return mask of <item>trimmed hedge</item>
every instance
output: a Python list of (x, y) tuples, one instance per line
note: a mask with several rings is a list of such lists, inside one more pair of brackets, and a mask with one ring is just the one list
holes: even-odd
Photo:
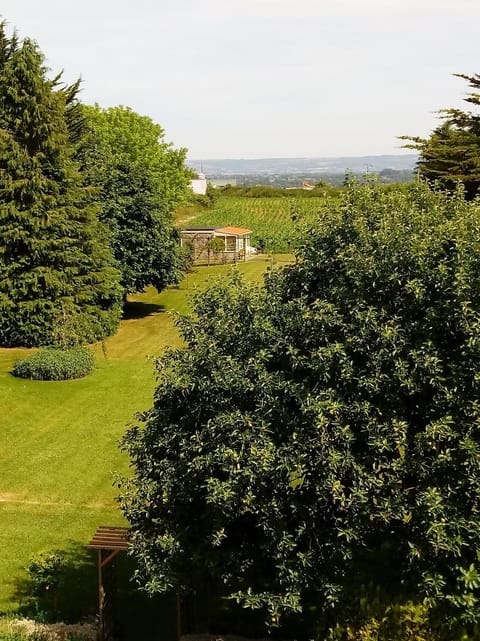
[(83, 347), (76, 347), (68, 349), (51, 348), (43, 348), (31, 356), (17, 361), (14, 366), (13, 375), (22, 378), (34, 380), (55, 381), (74, 379), (85, 377), (93, 371), (95, 366), (95, 358), (93, 352), (87, 348)]

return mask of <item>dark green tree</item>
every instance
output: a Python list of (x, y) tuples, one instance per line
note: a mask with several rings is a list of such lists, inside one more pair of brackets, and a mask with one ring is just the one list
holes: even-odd
[[(412, 142), (405, 146), (418, 150), (420, 154), (418, 169), (421, 175), (432, 183), (436, 182), (448, 190), (454, 190), (459, 182), (464, 185), (467, 198), (472, 199), (478, 194), (480, 186), (480, 111), (464, 111), (454, 108), (441, 110), (439, 114), (443, 122), (432, 133), (429, 138), (424, 139), (419, 137), (401, 137)], [(469, 76), (462, 74), (454, 74), (468, 82), (473, 91), (464, 100), (476, 108), (480, 107), (480, 75)]]
[(175, 207), (186, 198), (191, 174), (185, 166), (186, 149), (176, 149), (164, 141), (164, 130), (147, 117), (140, 115), (125, 107), (117, 107), (104, 110), (96, 106), (84, 106), (83, 110), (89, 125), (89, 132), (85, 138), (79, 154), (86, 170), (90, 184), (98, 188), (98, 197), (101, 205), (100, 218), (110, 229), (111, 246), (122, 274), (122, 284), (126, 293), (140, 291), (151, 284), (159, 290), (176, 281), (183, 267), (178, 235), (173, 226), (172, 213)]
[(291, 618), (309, 624), (309, 633), (354, 617), (362, 602), (425, 602), (434, 614), (432, 621), (455, 640), (458, 628), (479, 624), (480, 572), (480, 378), (480, 233), (478, 205), (466, 203), (462, 194), (433, 193), (421, 183), (401, 192), (381, 190), (374, 186), (348, 187), (341, 206), (328, 209), (306, 230), (296, 263), (267, 275), (264, 290), (234, 278), (230, 286), (218, 284), (197, 297), (193, 315), (178, 321), (186, 348), (169, 352), (158, 361), (154, 404), (127, 433), (122, 444), (131, 457), (134, 475), (123, 483), (121, 506), (132, 527), (133, 549), (139, 564), (139, 578), (150, 593), (175, 589), (185, 593), (216, 584), (248, 608), (264, 608), (269, 622)]
[(48, 80), (43, 57), (36, 44), (27, 38), (20, 44), (15, 36), (8, 39), (3, 23), (0, 27), (0, 344), (31, 346), (47, 344), (54, 342), (54, 329), (60, 319), (73, 318), (77, 329), (76, 342), (90, 342), (104, 337), (116, 331), (120, 316), (118, 272), (114, 267), (104, 228), (98, 222), (90, 190), (83, 186), (83, 178), (73, 157), (74, 149), (68, 124), (73, 125), (73, 119), (67, 115), (74, 107), (76, 87), (61, 87), (58, 79)]

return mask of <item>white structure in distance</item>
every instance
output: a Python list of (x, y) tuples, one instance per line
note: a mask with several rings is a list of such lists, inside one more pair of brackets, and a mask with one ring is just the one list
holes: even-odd
[(201, 195), (205, 195), (207, 190), (207, 181), (206, 177), (204, 173), (198, 173), (196, 178), (191, 180), (191, 188), (194, 194)]

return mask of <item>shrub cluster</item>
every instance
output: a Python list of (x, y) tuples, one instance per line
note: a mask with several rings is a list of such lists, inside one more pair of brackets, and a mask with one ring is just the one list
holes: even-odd
[(30, 580), (32, 594), (35, 596), (43, 595), (45, 591), (53, 590), (61, 585), (61, 575), (66, 563), (65, 556), (61, 552), (53, 551), (39, 554), (32, 558), (28, 567), (28, 572)]
[(34, 380), (55, 381), (73, 379), (85, 377), (93, 371), (95, 364), (95, 360), (93, 352), (87, 348), (83, 347), (76, 347), (68, 349), (62, 349), (50, 347), (41, 349), (31, 356), (17, 361), (14, 366), (13, 373), (17, 377)]
[[(439, 641), (441, 637), (431, 630), (428, 607), (423, 604), (408, 603), (404, 604), (393, 604), (383, 609), (375, 607), (376, 603), (363, 603), (363, 620), (356, 623), (346, 623), (338, 624), (330, 630), (326, 641)], [(464, 641), (468, 641), (467, 636)]]

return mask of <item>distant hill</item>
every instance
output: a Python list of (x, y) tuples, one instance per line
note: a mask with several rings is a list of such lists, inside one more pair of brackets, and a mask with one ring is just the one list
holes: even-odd
[(302, 175), (343, 174), (347, 171), (357, 174), (372, 173), (379, 173), (385, 169), (413, 171), (418, 157), (414, 154), (399, 154), (397, 155), (384, 155), (341, 157), (285, 158), (243, 159), (188, 159), (187, 164), (197, 171), (202, 171), (209, 177), (218, 177), (258, 175), (272, 176), (277, 175)]

